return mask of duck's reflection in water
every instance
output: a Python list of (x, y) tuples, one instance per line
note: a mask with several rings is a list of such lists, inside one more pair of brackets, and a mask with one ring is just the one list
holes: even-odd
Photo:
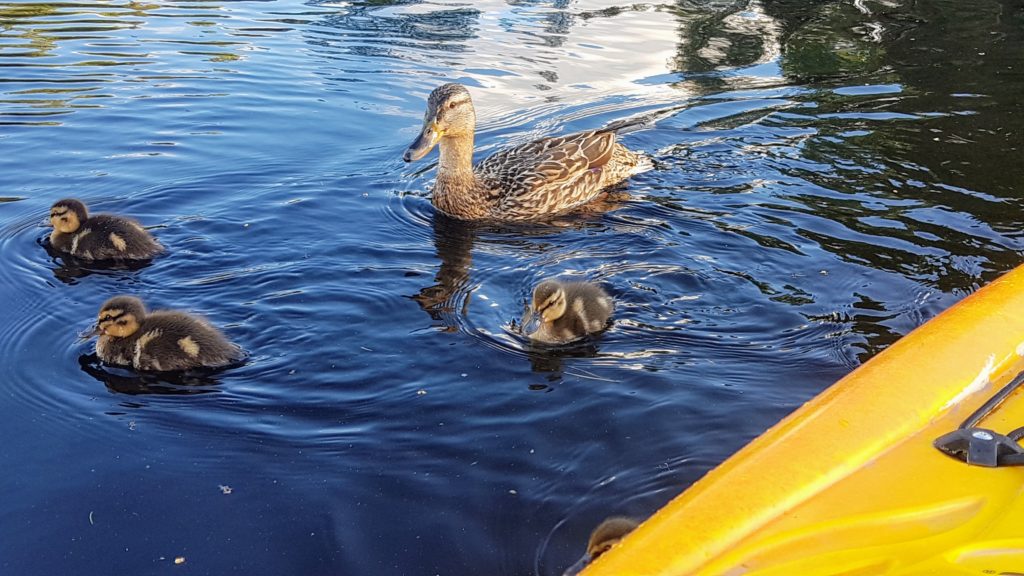
[(112, 392), (131, 395), (159, 394), (164, 395), (193, 395), (213, 393), (219, 391), (215, 388), (220, 382), (217, 377), (223, 370), (193, 370), (178, 372), (145, 373), (104, 365), (95, 354), (84, 354), (79, 357), (79, 364), (82, 371), (103, 383)]
[[(589, 226), (605, 226), (600, 220), (603, 213), (622, 206), (623, 194), (609, 194), (576, 212), (547, 222), (507, 224), (491, 222), (472, 222), (455, 219), (440, 212), (435, 213), (433, 223), (433, 238), (440, 266), (431, 284), (410, 297), (439, 324), (444, 332), (457, 332), (466, 322), (459, 319), (468, 317), (473, 286), (471, 282), (472, 251), (480, 233), (508, 236), (510, 242), (522, 243), (521, 249), (537, 248), (529, 237), (549, 236), (562, 231), (577, 230)], [(522, 351), (530, 362), (534, 372), (556, 375), (562, 372), (563, 358), (591, 358), (599, 355), (598, 336), (592, 335), (572, 343), (556, 345), (538, 343), (525, 337), (530, 326), (522, 326), (513, 318), (508, 328), (522, 339)], [(528, 310), (524, 301), (524, 311)]]
[(469, 272), (472, 261), (472, 250), (480, 224), (455, 219), (436, 211), (433, 222), (435, 248), (440, 262), (440, 267), (434, 278), (435, 284), (424, 288), (411, 298), (436, 321), (441, 322), (447, 332), (457, 331), (458, 327), (457, 313), (467, 314), (469, 302), (468, 286), (469, 282)]
[(458, 314), (468, 315), (471, 289), (470, 276), (473, 248), (481, 232), (508, 237), (508, 241), (522, 244), (522, 249), (528, 249), (533, 245), (529, 237), (549, 236), (562, 231), (577, 230), (590, 226), (604, 226), (600, 221), (602, 214), (621, 208), (631, 196), (620, 187), (610, 189), (587, 204), (570, 213), (542, 221), (519, 223), (506, 223), (490, 221), (466, 221), (453, 218), (437, 210), (433, 218), (433, 236), (436, 253), (440, 261), (440, 268), (434, 278), (434, 284), (424, 288), (410, 298), (417, 302), (434, 320), (441, 322), (447, 332), (458, 331)]

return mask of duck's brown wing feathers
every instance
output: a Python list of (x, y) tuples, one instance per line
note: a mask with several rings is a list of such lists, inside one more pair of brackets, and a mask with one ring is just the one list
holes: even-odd
[(504, 193), (498, 202), (497, 211), (509, 215), (523, 210), (533, 213), (555, 213), (570, 209), (588, 201), (598, 194), (602, 167), (612, 160), (615, 143), (615, 134), (607, 131), (590, 131), (536, 141), (495, 154), (480, 163), (476, 169), (479, 176), (496, 189), (502, 189)]

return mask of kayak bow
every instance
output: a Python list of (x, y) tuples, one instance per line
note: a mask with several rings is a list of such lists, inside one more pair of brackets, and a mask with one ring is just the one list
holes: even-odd
[[(682, 493), (582, 572), (582, 576), (785, 575), (1024, 575), (1024, 467), (1017, 466), (1011, 445), (996, 445), (1024, 423), (1024, 395), (1014, 381), (1024, 368), (1024, 266), (1019, 267), (918, 328), (782, 420)], [(962, 425), (970, 429), (940, 441), (941, 451), (933, 444)], [(1007, 397), (984, 406), (1003, 388)], [(965, 422), (977, 410), (975, 422)]]

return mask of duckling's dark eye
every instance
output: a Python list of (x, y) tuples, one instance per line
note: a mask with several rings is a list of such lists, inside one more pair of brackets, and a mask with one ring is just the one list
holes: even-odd
[(450, 101), (448, 104), (448, 108), (450, 109), (454, 109), (456, 106), (456, 102), (454, 101)]

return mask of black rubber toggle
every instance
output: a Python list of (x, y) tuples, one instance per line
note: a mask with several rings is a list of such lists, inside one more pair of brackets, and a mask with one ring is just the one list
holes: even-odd
[(1024, 465), (1024, 449), (1011, 437), (997, 433), (991, 430), (980, 428), (961, 428), (940, 437), (934, 441), (933, 445), (945, 454), (971, 465), (988, 467), (1011, 466), (1019, 466)]

